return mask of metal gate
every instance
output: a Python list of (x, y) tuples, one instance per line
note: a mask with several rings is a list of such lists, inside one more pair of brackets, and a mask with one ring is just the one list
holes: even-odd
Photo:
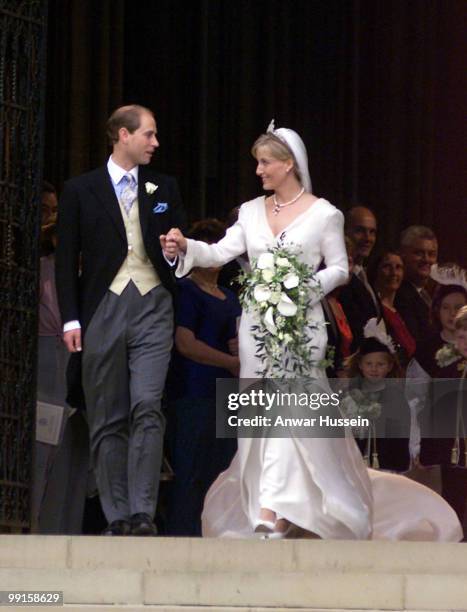
[(45, 84), (46, 0), (0, 0), (0, 531), (28, 529), (30, 522), (30, 492), (35, 404), (37, 333), (38, 246), (43, 144), (43, 113)]

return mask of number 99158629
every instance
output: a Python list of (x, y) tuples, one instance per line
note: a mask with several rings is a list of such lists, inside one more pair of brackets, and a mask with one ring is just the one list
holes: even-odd
[(63, 606), (63, 591), (30, 591), (12, 590), (10, 591), (0, 591), (0, 605), (15, 606), (26, 606), (30, 607), (35, 605), (40, 606)]

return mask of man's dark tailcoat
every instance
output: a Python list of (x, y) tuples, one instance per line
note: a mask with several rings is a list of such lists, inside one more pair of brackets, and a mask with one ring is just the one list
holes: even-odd
[[(83, 342), (85, 331), (93, 315), (127, 256), (128, 247), (122, 213), (106, 166), (69, 180), (66, 184), (60, 201), (58, 220), (58, 242), (56, 254), (56, 280), (58, 299), (63, 322), (78, 320), (81, 324)], [(171, 227), (183, 227), (185, 220), (181, 205), (181, 199), (176, 181), (171, 177), (156, 173), (146, 166), (138, 166), (138, 200), (140, 221), (145, 249), (164, 286), (173, 293), (175, 285), (171, 268), (163, 257), (158, 236), (167, 233)], [(71, 356), (68, 372), (68, 401), (72, 406), (84, 407), (84, 398), (81, 386), (81, 354), (76, 353)], [(147, 192), (146, 182), (158, 186), (153, 194)], [(159, 203), (159, 209), (167, 208), (162, 212), (154, 212)]]

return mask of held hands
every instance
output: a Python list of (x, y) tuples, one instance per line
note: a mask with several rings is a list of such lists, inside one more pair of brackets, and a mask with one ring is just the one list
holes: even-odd
[(63, 340), (69, 352), (73, 353), (82, 351), (81, 338), (81, 329), (74, 329), (63, 333)]
[(177, 228), (173, 228), (165, 235), (160, 235), (160, 244), (166, 258), (170, 260), (174, 259), (181, 253), (186, 253), (187, 247), (187, 241), (180, 230)]

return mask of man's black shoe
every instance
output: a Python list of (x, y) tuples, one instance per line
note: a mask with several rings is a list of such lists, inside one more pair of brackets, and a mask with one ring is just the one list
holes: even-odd
[(125, 520), (115, 520), (110, 523), (104, 530), (101, 534), (108, 536), (125, 536), (130, 534), (130, 523)]
[(158, 532), (156, 527), (154, 523), (149, 515), (145, 513), (138, 513), (131, 516), (130, 520), (131, 530), (131, 535), (138, 536), (156, 536)]

